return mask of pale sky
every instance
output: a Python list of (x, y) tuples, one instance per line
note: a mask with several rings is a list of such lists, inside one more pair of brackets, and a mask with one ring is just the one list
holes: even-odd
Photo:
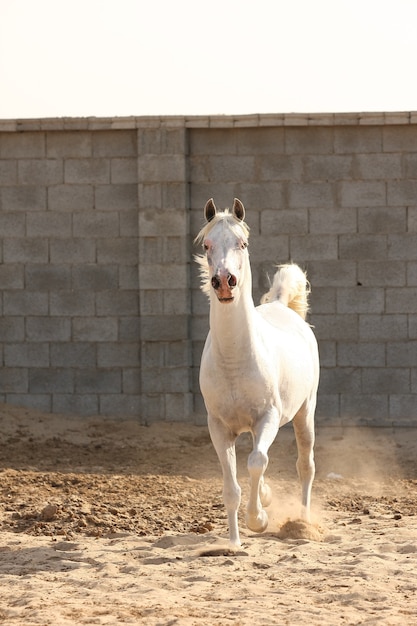
[(312, 112), (417, 111), (417, 0), (184, 0), (0, 0), (0, 119), (73, 116), (188, 115)]

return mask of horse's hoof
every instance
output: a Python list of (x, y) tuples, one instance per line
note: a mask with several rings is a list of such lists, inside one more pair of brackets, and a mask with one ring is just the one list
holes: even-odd
[(257, 533), (261, 533), (265, 531), (268, 525), (268, 516), (266, 512), (262, 510), (257, 517), (253, 517), (248, 514), (246, 516), (246, 524), (248, 528), (252, 531)]
[(272, 493), (271, 489), (268, 484), (263, 484), (260, 490), (260, 496), (261, 502), (264, 507), (269, 507), (272, 501)]

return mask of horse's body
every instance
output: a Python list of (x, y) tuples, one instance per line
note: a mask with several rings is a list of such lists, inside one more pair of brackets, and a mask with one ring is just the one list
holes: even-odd
[(317, 343), (309, 325), (303, 319), (307, 311), (307, 283), (304, 273), (295, 265), (288, 265), (277, 271), (272, 288), (263, 298), (265, 303), (255, 308), (251, 292), (251, 273), (247, 248), (248, 228), (244, 222), (244, 208), (240, 201), (235, 199), (232, 212), (218, 213), (212, 200), (208, 201), (205, 208), (207, 223), (196, 239), (204, 243), (206, 255), (198, 258), (205, 281), (202, 289), (210, 296), (210, 329), (203, 352), (200, 371), (200, 384), (208, 415), (209, 431), (223, 470), (224, 486), (223, 494), (228, 516), (230, 540), (234, 545), (240, 545), (237, 516), (241, 491), (236, 479), (235, 440), (240, 433), (250, 431), (253, 437), (253, 449), (248, 459), (251, 488), (246, 519), (248, 528), (261, 533), (267, 527), (268, 517), (263, 507), (271, 502), (270, 490), (263, 478), (268, 462), (268, 450), (282, 425), (293, 419), (298, 449), (297, 468), (302, 486), (302, 516), (309, 519), (311, 488), (314, 476), (314, 415), (319, 374)]

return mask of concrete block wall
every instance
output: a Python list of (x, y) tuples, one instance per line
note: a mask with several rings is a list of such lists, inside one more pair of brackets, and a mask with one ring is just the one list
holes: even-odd
[(220, 116), (0, 121), (0, 359), (0, 400), (59, 412), (137, 417), (144, 423), (161, 419), (204, 422), (204, 410), (198, 387), (198, 365), (208, 326), (208, 301), (200, 291), (197, 268), (192, 260), (194, 237), (202, 225), (202, 207), (212, 195), (219, 207), (230, 205), (236, 195), (244, 202), (251, 231), (250, 246), (255, 302), (267, 288), (274, 264), (292, 259), (307, 270), (312, 286), (312, 322), (319, 340), (322, 368), (317, 421), (326, 424), (417, 425), (417, 113), (385, 114)]

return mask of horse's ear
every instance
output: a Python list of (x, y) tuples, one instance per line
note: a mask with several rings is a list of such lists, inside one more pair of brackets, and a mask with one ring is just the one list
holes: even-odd
[(208, 222), (209, 222), (215, 217), (217, 210), (212, 197), (207, 202), (204, 209), (204, 214), (207, 221)]
[(238, 221), (243, 221), (245, 217), (245, 211), (243, 203), (237, 198), (235, 198), (234, 201), (233, 205), (232, 212), (236, 219), (240, 220)]

